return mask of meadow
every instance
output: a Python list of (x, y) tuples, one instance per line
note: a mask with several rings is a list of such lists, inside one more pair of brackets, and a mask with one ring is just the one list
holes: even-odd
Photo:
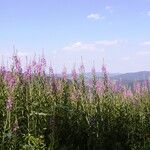
[[(103, 78), (96, 77), (96, 72), (94, 66), (91, 70), (93, 77), (89, 82), (85, 81), (85, 70), (84, 65), (82, 62), (78, 74), (75, 68), (72, 69), (72, 79), (68, 79), (66, 68), (63, 69), (61, 77), (54, 73), (52, 66), (47, 66), (44, 57), (42, 57), (38, 60), (34, 59), (26, 64), (25, 69), (22, 68), (20, 59), (16, 54), (12, 58), (12, 64), (8, 68), (2, 65), (0, 69), (0, 149), (3, 150), (60, 150), (150, 150), (150, 144), (150, 81), (146, 80), (143, 85), (136, 82), (133, 90), (126, 86), (110, 81), (105, 65), (102, 66)], [(49, 68), (49, 73), (45, 72), (46, 68)]]

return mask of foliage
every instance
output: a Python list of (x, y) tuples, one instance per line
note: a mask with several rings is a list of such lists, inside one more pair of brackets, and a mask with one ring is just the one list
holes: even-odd
[(33, 60), (32, 64), (28, 64), (23, 72), (18, 56), (13, 56), (13, 67), (9, 71), (3, 66), (1, 67), (0, 76), (0, 149), (5, 150), (9, 149), (38, 150), (100, 150), (98, 149), (107, 150), (117, 150), (115, 149), (124, 150), (146, 150), (150, 149), (150, 95), (146, 86), (135, 86), (135, 92), (131, 92), (129, 88), (111, 83), (108, 78), (105, 66), (102, 69), (104, 76), (103, 81), (97, 78), (93, 68), (93, 79), (88, 86), (85, 81), (83, 65), (82, 63), (80, 74), (78, 77), (75, 68), (72, 70), (72, 80), (68, 80), (66, 76), (66, 70), (64, 70), (61, 78), (59, 78), (54, 74), (51, 65), (49, 69), (49, 75), (47, 75), (45, 71), (46, 63), (43, 57), (37, 62)]

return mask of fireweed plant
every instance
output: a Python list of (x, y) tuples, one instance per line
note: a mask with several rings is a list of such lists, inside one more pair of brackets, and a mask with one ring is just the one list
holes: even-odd
[[(103, 77), (96, 76), (96, 72), (94, 66), (92, 69), (92, 79), (86, 80), (84, 64), (82, 62), (81, 64), (78, 75), (75, 66), (72, 70), (72, 79), (67, 78), (67, 70), (64, 66), (61, 77), (56, 75), (53, 70), (52, 65), (48, 66), (47, 67), (45, 58), (43, 56), (37, 60), (34, 57), (33, 61), (27, 62), (24, 70), (23, 68), (20, 59), (16, 54), (12, 58), (13, 62), (9, 69), (4, 66), (0, 66), (0, 149), (5, 150), (21, 150), (19, 149), (28, 150), (110, 150), (150, 150), (150, 81), (147, 80), (142, 83), (136, 81), (132, 87), (126, 86), (119, 82), (110, 81), (105, 64), (102, 68)], [(45, 72), (46, 68), (49, 68), (49, 73)]]

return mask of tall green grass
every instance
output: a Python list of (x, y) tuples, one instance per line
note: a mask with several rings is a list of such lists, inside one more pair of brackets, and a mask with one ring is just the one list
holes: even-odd
[[(75, 69), (73, 76), (75, 77), (71, 80), (68, 80), (64, 71), (63, 77), (56, 77), (53, 72), (52, 67), (48, 76), (42, 69), (38, 70), (37, 69), (33, 70), (31, 74), (25, 74), (22, 70), (16, 69), (20, 66), (14, 65), (14, 68), (9, 71), (2, 69), (0, 73), (0, 149), (5, 150), (50, 150), (150, 150), (150, 95), (147, 91), (140, 93), (135, 93), (131, 96), (126, 96), (121, 92), (115, 92), (110, 88), (107, 74), (103, 68), (104, 77), (101, 81), (102, 87), (102, 92), (98, 92), (96, 83), (101, 79), (98, 79), (93, 70), (93, 79), (90, 87), (86, 84), (83, 69), (78, 77), (75, 76)], [(32, 70), (34, 68), (33, 64), (31, 66)], [(15, 79), (13, 83), (13, 78)]]

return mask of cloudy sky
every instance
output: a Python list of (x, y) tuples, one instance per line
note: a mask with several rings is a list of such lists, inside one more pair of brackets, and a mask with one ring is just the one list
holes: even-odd
[(97, 71), (101, 71), (102, 60), (105, 59), (105, 63), (107, 64), (109, 72), (131, 72), (145, 70), (150, 71), (150, 0), (0, 0), (0, 54), (4, 59), (8, 59), (13, 52), (13, 47), (18, 50), (18, 55), (22, 58), (26, 56), (31, 57), (35, 55), (41, 55), (43, 50), (48, 63), (51, 62), (55, 68), (55, 72), (60, 72), (64, 65), (67, 67), (69, 72), (74, 65), (75, 64), (77, 68), (81, 61), (81, 55), (87, 71), (95, 64)]

